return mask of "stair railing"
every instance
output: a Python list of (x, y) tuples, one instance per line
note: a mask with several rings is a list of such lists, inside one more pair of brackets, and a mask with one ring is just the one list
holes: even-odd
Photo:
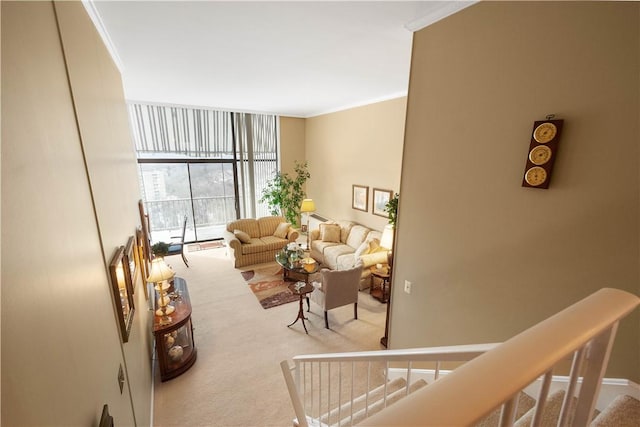
[[(561, 361), (573, 358), (570, 377), (557, 426), (586, 426), (591, 420), (619, 322), (640, 304), (638, 296), (617, 289), (602, 289), (501, 344), (488, 344), (299, 356), (293, 358), (294, 366), (285, 360), (281, 365), (296, 417), (293, 425), (306, 426), (352, 425), (385, 426), (473, 426), (496, 410), (501, 410), (500, 426), (510, 426), (514, 423), (519, 393), (538, 378), (542, 381), (531, 426), (539, 426), (554, 370)], [(390, 364), (405, 362), (407, 367), (402, 399), (389, 406)], [(435, 362), (435, 382), (411, 393), (414, 362)], [(441, 362), (467, 362), (439, 379)], [(364, 402), (356, 402), (361, 391), (357, 389), (354, 378), (366, 377)], [(364, 406), (354, 413), (356, 403)], [(364, 364), (364, 368), (356, 368), (356, 364)]]
[(640, 303), (638, 296), (620, 290), (604, 288), (551, 317), (541, 322), (482, 355), (461, 366), (439, 380), (365, 420), (361, 425), (374, 426), (416, 426), (472, 426), (497, 409), (502, 408), (501, 426), (513, 426), (517, 395), (528, 385), (542, 376), (543, 384), (537, 400), (533, 425), (539, 427), (553, 369), (564, 358), (573, 357), (569, 381), (557, 426), (587, 426), (592, 420), (597, 399), (619, 322), (636, 308)]
[[(287, 361), (282, 361), (281, 366), (290, 395), (296, 417), (294, 424), (302, 427), (331, 425), (346, 426), (353, 425), (389, 404), (391, 392), (395, 392), (394, 399), (399, 395), (398, 390), (391, 389), (390, 366), (406, 367), (406, 374), (402, 382), (402, 394), (407, 395), (412, 391), (414, 363), (430, 363), (435, 366), (435, 380), (439, 377), (441, 363), (446, 362), (466, 362), (499, 345), (491, 344), (466, 345), (439, 347), (342, 353), (304, 355), (293, 357), (293, 366)], [(365, 401), (356, 402), (358, 398)]]

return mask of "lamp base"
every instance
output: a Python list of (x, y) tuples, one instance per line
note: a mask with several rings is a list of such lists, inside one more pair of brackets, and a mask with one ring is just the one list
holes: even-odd
[(166, 305), (164, 308), (160, 308), (155, 311), (156, 316), (164, 316), (172, 314), (174, 311), (175, 313), (175, 307), (174, 307), (170, 305)]

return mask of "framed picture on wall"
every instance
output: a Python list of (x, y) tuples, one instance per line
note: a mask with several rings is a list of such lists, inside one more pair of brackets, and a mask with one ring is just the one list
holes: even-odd
[(385, 210), (385, 206), (390, 200), (393, 196), (393, 191), (373, 188), (373, 193), (372, 214), (388, 218), (388, 214)]
[(142, 228), (138, 227), (136, 230), (136, 249), (137, 255), (139, 268), (141, 272), (142, 278), (141, 282), (143, 287), (146, 299), (148, 299), (148, 290), (146, 284), (146, 279), (149, 275), (149, 264), (146, 255), (146, 245), (143, 233)]
[(131, 290), (135, 294), (135, 290), (136, 276), (138, 271), (135, 238), (134, 236), (130, 236), (125, 246), (124, 255), (124, 263), (126, 272), (127, 273), (132, 284)]
[(352, 208), (355, 209), (367, 212), (368, 210), (368, 196), (369, 186), (353, 185), (352, 188)]
[(120, 246), (115, 252), (111, 260), (109, 267), (110, 279), (114, 298), (116, 305), (116, 313), (122, 336), (123, 343), (127, 343), (133, 320), (134, 308), (134, 304), (132, 292), (132, 284), (130, 280), (130, 275), (127, 274), (124, 257), (125, 246)]

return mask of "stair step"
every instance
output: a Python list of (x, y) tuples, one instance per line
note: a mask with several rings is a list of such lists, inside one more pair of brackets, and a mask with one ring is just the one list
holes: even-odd
[[(386, 401), (386, 406), (384, 400), (381, 395), (380, 399), (371, 404), (368, 409), (363, 408), (353, 414), (353, 419), (349, 416), (341, 420), (340, 423), (332, 425), (332, 427), (354, 425), (358, 424), (368, 417), (378, 412), (405, 397), (407, 393), (406, 388), (404, 387), (401, 389), (397, 390), (392, 393), (388, 394)], [(409, 393), (412, 393), (426, 386), (427, 382), (420, 378), (409, 386)]]
[[(352, 406), (353, 405), (353, 414), (364, 408), (368, 400), (369, 404), (383, 398), (385, 391), (385, 386), (383, 383), (382, 385), (370, 391), (369, 390), (368, 399), (366, 393), (354, 398), (352, 402), (350, 401), (345, 403), (338, 408), (333, 409), (328, 413), (323, 414), (320, 418), (320, 422), (327, 423), (327, 420), (337, 419), (338, 416), (345, 416), (345, 414), (351, 414)], [(386, 388), (387, 395), (398, 390), (404, 390), (406, 386), (406, 379), (399, 377), (387, 383)]]
[[(543, 413), (540, 425), (545, 426), (553, 426), (557, 425), (565, 394), (565, 390), (559, 390), (549, 395), (543, 409)], [(535, 407), (533, 407), (523, 416), (516, 420), (513, 427), (527, 427), (531, 425), (535, 412)]]
[(637, 427), (640, 423), (640, 401), (628, 395), (620, 395), (613, 400), (610, 405), (605, 408), (593, 421), (590, 425), (592, 427)]
[[(525, 393), (521, 392), (518, 397), (518, 404), (516, 414), (516, 420), (520, 418), (532, 408), (535, 406), (536, 401), (531, 397)], [(499, 408), (474, 426), (476, 427), (495, 427), (499, 426), (500, 417), (501, 413), (501, 408)]]

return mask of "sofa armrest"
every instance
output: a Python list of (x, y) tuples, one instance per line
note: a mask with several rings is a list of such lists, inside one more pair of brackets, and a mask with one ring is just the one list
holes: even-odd
[(294, 242), (298, 239), (299, 235), (299, 234), (298, 230), (297, 230), (292, 227), (290, 227), (287, 236), (287, 238), (289, 242)]
[(319, 229), (315, 229), (315, 230), (310, 231), (309, 237), (310, 241), (318, 240), (320, 237), (320, 231)]
[(240, 250), (241, 246), (241, 242), (239, 240), (233, 233), (228, 231), (229, 230), (225, 230), (223, 233), (223, 237), (228, 247), (232, 248), (234, 251), (239, 250)]

